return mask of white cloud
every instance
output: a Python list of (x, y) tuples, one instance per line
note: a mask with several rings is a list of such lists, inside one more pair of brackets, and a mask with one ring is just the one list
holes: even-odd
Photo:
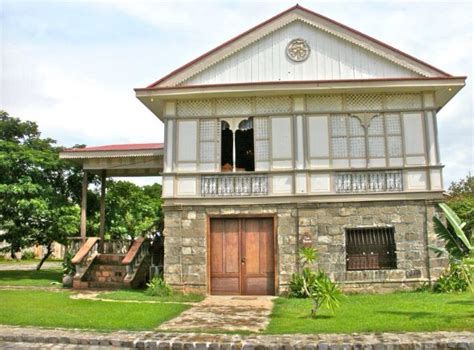
[[(128, 17), (136, 26), (142, 26), (147, 35), (108, 38), (101, 41), (72, 43), (58, 34), (50, 43), (39, 42), (34, 38), (10, 39), (18, 28), (36, 28), (44, 36), (52, 31), (40, 16), (22, 19), (20, 27), (4, 27), (1, 57), (2, 68), (0, 106), (14, 116), (37, 121), (44, 134), (57, 139), (63, 144), (70, 146), (76, 143), (96, 144), (138, 142), (158, 142), (163, 140), (163, 125), (134, 96), (133, 88), (145, 86), (199, 55), (293, 5), (291, 1), (238, 2), (175, 1), (171, 2), (153, 1), (121, 1), (104, 0), (92, 2), (84, 1), (92, 17), (98, 12)], [(444, 176), (446, 185), (473, 170), (474, 130), (472, 113), (473, 91), (471, 81), (474, 76), (472, 57), (472, 38), (473, 30), (472, 7), (471, 3), (405, 2), (375, 2), (357, 3), (342, 1), (329, 3), (325, 2), (303, 1), (302, 5), (375, 37), (455, 75), (470, 75), (466, 86), (438, 115), (442, 160), (446, 165)], [(127, 26), (126, 21), (114, 25)], [(121, 28), (111, 28), (120, 32)]]

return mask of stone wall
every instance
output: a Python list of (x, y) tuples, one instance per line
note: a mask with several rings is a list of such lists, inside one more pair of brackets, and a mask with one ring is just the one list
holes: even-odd
[[(446, 264), (446, 259), (436, 258), (434, 254), (428, 251), (427, 245), (439, 244), (434, 234), (431, 219), (436, 211), (435, 204), (422, 201), (398, 201), (394, 202), (374, 202), (310, 204), (289, 204), (249, 206), (207, 207), (202, 206), (182, 207), (165, 207), (165, 250), (164, 275), (167, 282), (176, 288), (203, 292), (207, 292), (207, 229), (209, 216), (246, 216), (268, 214), (276, 217), (277, 233), (277, 270), (278, 284), (277, 293), (285, 293), (292, 274), (298, 270), (297, 252), (304, 241), (317, 249), (320, 257), (315, 267), (323, 269), (344, 286), (346, 290), (382, 291), (415, 287), (439, 276)], [(397, 251), (397, 269), (392, 270), (362, 271), (346, 271), (345, 240), (345, 227), (375, 226), (394, 226)]]

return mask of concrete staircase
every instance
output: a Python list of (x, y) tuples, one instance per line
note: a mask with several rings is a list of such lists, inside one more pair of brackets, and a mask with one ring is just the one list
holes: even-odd
[(118, 253), (99, 253), (98, 245), (99, 241), (97, 237), (87, 239), (71, 261), (76, 266), (76, 273), (73, 279), (73, 289), (108, 289), (135, 288), (144, 287), (148, 277), (151, 263), (151, 256), (149, 252), (149, 241), (142, 238), (137, 238), (129, 248), (126, 254)]
[(115, 254), (99, 254), (94, 260), (90, 268), (83, 278), (83, 282), (89, 283), (87, 288), (96, 289), (117, 289), (123, 287), (123, 281), (126, 274), (126, 266), (121, 263), (125, 255)]

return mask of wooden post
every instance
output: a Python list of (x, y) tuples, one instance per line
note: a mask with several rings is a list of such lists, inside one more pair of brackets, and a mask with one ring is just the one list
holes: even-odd
[(233, 156), (232, 154), (233, 160), (233, 172), (236, 172), (236, 131), (233, 131)]
[(99, 246), (100, 250), (100, 253), (103, 253), (104, 247), (105, 222), (105, 205), (106, 183), (106, 170), (102, 170), (101, 175), (101, 188), (100, 209), (100, 228), (99, 232), (100, 238)]
[(88, 185), (87, 172), (85, 169), (83, 172), (82, 190), (81, 207), (80, 232), (80, 235), (84, 244), (86, 237), (86, 232), (87, 216), (86, 212), (87, 208), (87, 193)]

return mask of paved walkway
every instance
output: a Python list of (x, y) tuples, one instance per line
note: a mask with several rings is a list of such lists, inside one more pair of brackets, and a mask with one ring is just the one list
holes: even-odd
[(166, 350), (270, 350), (278, 349), (289, 350), (359, 350), (363, 349), (372, 350), (390, 350), (401, 349), (405, 350), (438, 349), (457, 349), (470, 350), (474, 349), (474, 332), (395, 333), (351, 334), (287, 335), (246, 335), (183, 333), (141, 332), (130, 332), (122, 331), (106, 333), (78, 330), (44, 329), (29, 327), (0, 326), (0, 349), (2, 343), (7, 344), (13, 343), (24, 344), (33, 343), (37, 345), (46, 344), (57, 344), (65, 347), (52, 347), (56, 349), (75, 349), (66, 344), (74, 344), (80, 349), (84, 348), (109, 349), (106, 347), (123, 348), (144, 348)]
[(190, 331), (195, 330), (222, 331), (233, 332), (240, 331), (259, 332), (264, 330), (267, 326), (269, 322), (269, 318), (273, 305), (272, 300), (275, 297), (265, 296), (208, 296), (206, 299), (198, 303), (177, 317), (162, 324), (157, 330), (170, 331)]
[[(11, 262), (13, 263), (1, 263), (0, 266), (0, 271), (13, 270), (35, 270), (37, 265), (38, 264), (34, 262), (32, 263), (17, 263)], [(62, 262), (58, 261), (46, 261), (43, 265), (41, 269), (42, 270), (44, 270), (54, 268), (59, 268), (62, 266)]]

